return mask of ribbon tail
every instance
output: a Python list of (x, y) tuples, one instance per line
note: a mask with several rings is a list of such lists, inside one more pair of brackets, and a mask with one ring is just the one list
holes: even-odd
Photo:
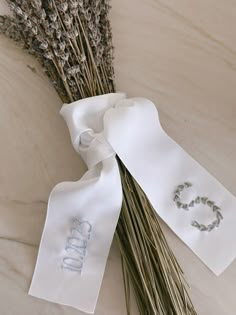
[(122, 190), (118, 166), (114, 155), (107, 158), (93, 167), (77, 182), (65, 182), (58, 185), (53, 189), (49, 201), (46, 221), (41, 241), (35, 270), (29, 292), (29, 294), (39, 298), (66, 305), (69, 305), (77, 309), (90, 313), (94, 312), (111, 244), (119, 216), (122, 200)]
[(104, 120), (104, 136), (132, 175), (140, 185), (158, 214), (170, 227), (216, 275), (222, 273), (225, 269), (236, 257), (236, 247), (232, 241), (236, 236), (235, 224), (236, 220), (236, 198), (196, 161), (165, 133), (160, 124), (157, 109), (152, 102), (144, 98), (132, 98), (118, 101), (115, 106), (105, 113)]

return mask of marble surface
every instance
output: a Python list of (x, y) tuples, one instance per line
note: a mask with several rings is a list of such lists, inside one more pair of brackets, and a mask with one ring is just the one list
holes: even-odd
[[(117, 89), (127, 92), (129, 96), (144, 96), (153, 100), (159, 109), (162, 125), (169, 135), (185, 148), (191, 155), (203, 165), (236, 196), (236, 173), (235, 169), (236, 151), (236, 26), (236, 3), (232, 0), (221, 1), (217, 0), (161, 0), (112, 0), (113, 6), (111, 15), (116, 51), (115, 61)], [(26, 315), (83, 314), (71, 308), (64, 307), (28, 296), (27, 292), (31, 280), (46, 213), (48, 195), (55, 184), (65, 180), (77, 180), (85, 172), (85, 166), (73, 150), (65, 124), (58, 113), (61, 103), (54, 90), (50, 85), (36, 61), (16, 47), (14, 43), (1, 36), (0, 45), (0, 182), (0, 315)], [(234, 315), (236, 311), (235, 291), (236, 287), (236, 261), (219, 277), (214, 276), (201, 262), (166, 226), (162, 224), (169, 242), (184, 270), (191, 288), (190, 293), (199, 315)], [(115, 242), (110, 253), (102, 288), (95, 315), (118, 315), (125, 314), (125, 306), (119, 254)], [(6, 10), (5, 3), (1, 0), (0, 13)]]

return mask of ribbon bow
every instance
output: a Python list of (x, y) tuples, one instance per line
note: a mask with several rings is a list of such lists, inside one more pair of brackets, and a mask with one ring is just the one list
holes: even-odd
[[(183, 241), (192, 249), (213, 272), (219, 274), (235, 259), (236, 251), (232, 241), (236, 236), (236, 230), (232, 222), (236, 219), (236, 200), (225, 188), (166, 134), (160, 125), (157, 111), (153, 103), (143, 98), (127, 99), (124, 93), (113, 93), (80, 100), (62, 107), (61, 112), (68, 126), (73, 146), (87, 164), (88, 170), (78, 182), (67, 182), (59, 184), (54, 188), (50, 196), (46, 221), (42, 237), (35, 270), (29, 293), (34, 296), (62, 304), (69, 305), (86, 312), (94, 313), (109, 251), (118, 220), (122, 202), (122, 189), (119, 171), (115, 155), (116, 153), (144, 191), (158, 214)], [(217, 255), (221, 251), (222, 256)]]

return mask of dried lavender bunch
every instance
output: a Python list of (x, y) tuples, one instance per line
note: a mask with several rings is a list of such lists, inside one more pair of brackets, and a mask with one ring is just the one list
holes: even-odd
[[(0, 32), (11, 38), (39, 60), (64, 103), (69, 102), (83, 98), (115, 91), (114, 80), (112, 34), (108, 15), (110, 7), (109, 0), (7, 0), (13, 13), (13, 17), (4, 16), (0, 17)], [(141, 315), (197, 315), (186, 290), (183, 273), (166, 241), (160, 226), (155, 212), (143, 191), (122, 163), (117, 156), (122, 181), (123, 193), (123, 204), (116, 232), (116, 237), (121, 253), (128, 315), (130, 312), (130, 282), (132, 285)]]
[[(13, 14), (13, 18), (6, 17), (2, 17), (0, 23), (0, 31), (4, 33), (19, 43), (23, 47), (36, 56), (49, 74), (49, 77), (63, 100), (73, 101), (78, 99), (101, 94), (108, 93), (114, 90), (113, 49), (111, 38), (111, 30), (108, 17), (109, 5), (107, 1), (95, 0), (91, 1), (81, 0), (60, 1), (52, 0), (43, 1), (39, 0), (28, 1), (28, 0), (14, 0), (8, 1)], [(52, 77), (53, 72), (57, 75)]]

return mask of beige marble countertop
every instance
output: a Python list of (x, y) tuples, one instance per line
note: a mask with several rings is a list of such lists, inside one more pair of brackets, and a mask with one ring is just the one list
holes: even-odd
[[(112, 0), (113, 6), (111, 17), (114, 35), (116, 76), (118, 90), (125, 91), (131, 96), (145, 96), (154, 101), (159, 109), (162, 125), (167, 132), (231, 191), (236, 196), (236, 173), (235, 169), (236, 149), (236, 2), (232, 0), (176, 0)], [(66, 126), (58, 113), (61, 103), (54, 90), (46, 80), (40, 67), (32, 57), (24, 53), (9, 40), (1, 36), (0, 41), (0, 190), (0, 315), (61, 315), (83, 314), (71, 308), (64, 307), (28, 296), (27, 292), (31, 280), (46, 213), (47, 200), (51, 190), (56, 183), (66, 180), (77, 180), (85, 172), (85, 167), (72, 148)], [(190, 293), (199, 315), (236, 315), (236, 261), (219, 277), (214, 276), (192, 252), (163, 224), (166, 235), (185, 273), (191, 288)], [(109, 258), (97, 308), (96, 315), (125, 315), (125, 307), (119, 253), (114, 243)], [(0, 13), (5, 10), (4, 0), (0, 2)]]

